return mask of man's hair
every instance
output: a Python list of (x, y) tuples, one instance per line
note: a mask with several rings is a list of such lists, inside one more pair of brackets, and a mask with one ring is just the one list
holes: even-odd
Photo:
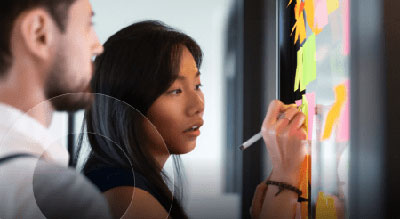
[(11, 36), (14, 23), (21, 13), (36, 8), (44, 8), (51, 16), (62, 33), (66, 29), (69, 7), (77, 0), (0, 0), (0, 78), (4, 76), (6, 71), (9, 69), (12, 63), (11, 44)]

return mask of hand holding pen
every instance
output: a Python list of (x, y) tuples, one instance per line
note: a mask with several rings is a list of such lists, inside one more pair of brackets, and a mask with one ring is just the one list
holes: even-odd
[(293, 185), (298, 183), (298, 172), (306, 154), (305, 142), (306, 138), (306, 132), (303, 126), (305, 119), (305, 115), (301, 112), (299, 110), (295, 104), (289, 105), (284, 105), (280, 100), (275, 100), (270, 103), (267, 114), (262, 125), (261, 132), (255, 135), (243, 144), (240, 149), (244, 150), (253, 143), (257, 141), (262, 137), (263, 137), (272, 161), (273, 169), (273, 175), (270, 176), (288, 182), (293, 182)]

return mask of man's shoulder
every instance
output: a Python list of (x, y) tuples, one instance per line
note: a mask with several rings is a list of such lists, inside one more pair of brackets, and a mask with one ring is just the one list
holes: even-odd
[(7, 209), (0, 205), (0, 211), (3, 210), (7, 212), (0, 212), (0, 216), (21, 215), (38, 218), (110, 218), (110, 215), (107, 202), (103, 196), (83, 175), (78, 173), (73, 169), (62, 166), (52, 162), (40, 159), (36, 157), (24, 157), (7, 161), (0, 166), (0, 194), (7, 196), (7, 203), (0, 202), (2, 205), (6, 205)]
[(108, 206), (106, 201), (102, 194), (81, 174), (76, 172), (74, 169), (68, 168), (49, 162), (40, 160), (36, 165), (32, 180), (35, 199), (39, 207), (47, 218), (72, 218), (77, 215), (80, 218), (109, 218)]

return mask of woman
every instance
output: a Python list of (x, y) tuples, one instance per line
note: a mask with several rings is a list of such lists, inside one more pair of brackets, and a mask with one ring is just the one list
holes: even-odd
[[(202, 51), (195, 41), (186, 35), (155, 21), (143, 21), (123, 29), (108, 39), (104, 46), (105, 52), (96, 58), (94, 75), (92, 81), (92, 91), (103, 95), (95, 95), (92, 107), (85, 112), (85, 120), (91, 152), (83, 169), (84, 173), (101, 190), (108, 200), (114, 217), (139, 218), (188, 218), (179, 200), (179, 192), (172, 194), (167, 184), (168, 180), (162, 169), (170, 154), (178, 155), (190, 152), (196, 145), (196, 137), (200, 134), (199, 129), (203, 124), (204, 99), (201, 87), (199, 68), (202, 60)], [(270, 133), (285, 134), (285, 139), (294, 138), (295, 132), (286, 127), (293, 127), (300, 130), (302, 114), (294, 107), (287, 106), (273, 101), (270, 111), (282, 112), (286, 115), (285, 119), (279, 119), (276, 113), (269, 113), (268, 121), (276, 121), (264, 123), (264, 139), (268, 140)], [(265, 189), (261, 187), (254, 199), (253, 216), (268, 215), (268, 212), (277, 208), (268, 208), (269, 199), (276, 199)], [(292, 176), (298, 172), (290, 172), (286, 164), (285, 169), (279, 168), (272, 177), (278, 179), (288, 170)], [(273, 163), (279, 165), (286, 162), (292, 168), (297, 162), (288, 162), (287, 155)], [(285, 148), (287, 142), (278, 142), (270, 145), (279, 148)], [(293, 194), (283, 192), (283, 202), (293, 198)], [(175, 172), (179, 174), (179, 158), (173, 157), (177, 168)], [(300, 152), (294, 151), (291, 156), (300, 156)], [(178, 191), (183, 187), (177, 185)]]
[[(193, 150), (196, 145), (196, 137), (200, 134), (199, 129), (203, 124), (204, 99), (201, 87), (199, 68), (202, 60), (202, 51), (193, 39), (156, 21), (144, 21), (130, 26), (121, 30), (107, 40), (104, 46), (106, 51), (95, 59), (95, 70), (92, 81), (92, 88), (94, 93), (100, 93), (107, 96), (95, 95), (93, 106), (85, 112), (85, 120), (87, 128), (88, 138), (92, 150), (83, 169), (85, 175), (97, 185), (105, 195), (110, 204), (111, 210), (116, 218), (124, 217), (145, 218), (165, 218), (169, 215), (173, 218), (183, 218), (187, 217), (177, 197), (179, 192), (173, 196), (165, 181), (166, 177), (162, 169), (169, 154), (183, 154)], [(151, 131), (152, 127), (139, 114), (144, 114), (155, 127), (162, 137), (157, 137), (157, 131)], [(175, 166), (179, 167), (179, 158), (175, 158)], [(180, 174), (179, 168), (174, 172)], [(143, 135), (149, 136), (143, 140)], [(121, 103), (128, 103), (130, 107)], [(134, 108), (140, 112), (136, 114)], [(181, 187), (177, 186), (178, 192)], [(147, 129), (147, 133), (142, 132)]]

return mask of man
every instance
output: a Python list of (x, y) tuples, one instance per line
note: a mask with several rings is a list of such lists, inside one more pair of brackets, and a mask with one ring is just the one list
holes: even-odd
[[(13, 218), (108, 218), (109, 214), (106, 201), (96, 189), (82, 176), (67, 167), (68, 153), (62, 146), (55, 144), (47, 129), (51, 122), (52, 110), (71, 111), (88, 106), (92, 98), (88, 91), (92, 70), (91, 57), (102, 52), (103, 48), (99, 42), (92, 26), (92, 12), (89, 0), (0, 0), (0, 146), (0, 218), (4, 219)], [(69, 95), (61, 94), (74, 93)]]

